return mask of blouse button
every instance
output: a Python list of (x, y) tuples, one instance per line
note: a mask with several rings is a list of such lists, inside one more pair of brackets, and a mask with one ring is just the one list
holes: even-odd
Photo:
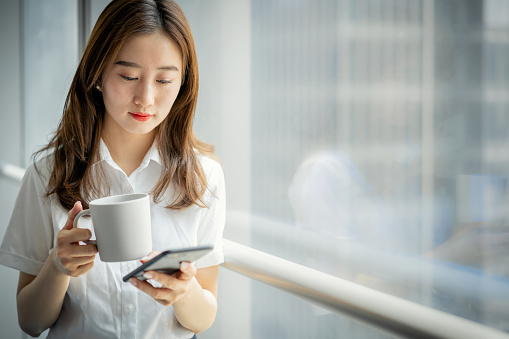
[(130, 313), (134, 310), (134, 306), (131, 304), (127, 304), (125, 307), (125, 311), (126, 313)]

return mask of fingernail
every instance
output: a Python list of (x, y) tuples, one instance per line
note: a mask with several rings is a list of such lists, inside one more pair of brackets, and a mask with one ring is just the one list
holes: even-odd
[(148, 279), (152, 279), (153, 277), (153, 275), (151, 273), (145, 272), (143, 276), (144, 276), (144, 278)]
[(132, 277), (129, 281), (133, 286), (137, 286), (137, 281), (133, 278)]
[(182, 262), (181, 264), (181, 268), (186, 269), (189, 267), (189, 263), (187, 262)]
[(149, 256), (145, 256), (140, 259), (140, 260), (145, 261), (143, 260), (148, 260), (149, 258)]

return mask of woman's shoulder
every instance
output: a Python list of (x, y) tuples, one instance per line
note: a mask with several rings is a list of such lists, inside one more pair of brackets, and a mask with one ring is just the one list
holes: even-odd
[(45, 155), (40, 158), (34, 160), (27, 168), (25, 174), (25, 179), (35, 179), (42, 183), (46, 186), (49, 181), (53, 166), (53, 158), (52, 154), (48, 154), (50, 155)]
[(219, 168), (221, 168), (220, 164), (214, 157), (204, 154), (200, 152), (196, 151), (197, 157), (201, 164), (204, 170), (210, 169), (211, 170)]
[(224, 176), (222, 167), (218, 160), (210, 156), (197, 152), (197, 157), (201, 165), (208, 182), (209, 181), (222, 180), (223, 176)]

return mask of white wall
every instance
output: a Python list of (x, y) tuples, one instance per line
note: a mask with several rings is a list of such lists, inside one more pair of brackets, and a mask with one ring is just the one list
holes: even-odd
[[(0, 162), (7, 162), (18, 165), (22, 165), (23, 158), (20, 129), (21, 121), (20, 108), (21, 104), (20, 75), (20, 39), (19, 6), (18, 1), (0, 0), (0, 47), (0, 72), (2, 76), (0, 80), (0, 100), (3, 104), (1, 116), (0, 131)], [(17, 317), (15, 300), (18, 272), (0, 265), (0, 274), (2, 281), (2, 287), (0, 291), (0, 327), (4, 338), (21, 338), (22, 334), (17, 324)], [(0, 239), (3, 237), (14, 202), (14, 197), (17, 195), (19, 184), (0, 177)]]
[[(200, 75), (200, 89), (194, 127), (196, 133), (202, 140), (212, 143), (216, 149), (216, 153), (225, 173), (227, 198), (227, 221), (225, 231), (225, 238), (249, 245), (250, 241), (250, 228), (239, 228), (239, 221), (234, 211), (241, 211), (248, 215), (251, 207), (251, 155), (249, 151), (251, 147), (250, 125), (251, 121), (251, 39), (251, 0), (245, 0), (180, 0), (179, 4), (185, 13), (191, 27), (195, 41), (197, 51)], [(198, 335), (200, 339), (215, 338), (242, 338), (249, 339), (251, 335), (251, 280), (222, 268), (219, 277), (218, 306), (218, 314), (212, 328)], [(250, 225), (248, 220), (244, 224)]]
[[(78, 50), (77, 1), (62, 0), (47, 2), (35, 0), (18, 1), (0, 0), (0, 74), (0, 99), (2, 106), (0, 129), (0, 163), (9, 163), (24, 167), (30, 164), (32, 153), (38, 148), (47, 142), (48, 135), (55, 129), (61, 115), (66, 94), (78, 60)], [(27, 338), (18, 327), (15, 300), (18, 272), (0, 265), (0, 274), (2, 278), (2, 289), (0, 289), (0, 324), (2, 338)], [(0, 177), (0, 242), (6, 229), (19, 188), (19, 183)]]

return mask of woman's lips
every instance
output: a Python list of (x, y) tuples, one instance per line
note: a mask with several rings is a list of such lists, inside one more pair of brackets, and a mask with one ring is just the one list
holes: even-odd
[(153, 115), (148, 113), (136, 112), (129, 112), (129, 113), (132, 117), (138, 121), (144, 122), (145, 121), (149, 120)]

